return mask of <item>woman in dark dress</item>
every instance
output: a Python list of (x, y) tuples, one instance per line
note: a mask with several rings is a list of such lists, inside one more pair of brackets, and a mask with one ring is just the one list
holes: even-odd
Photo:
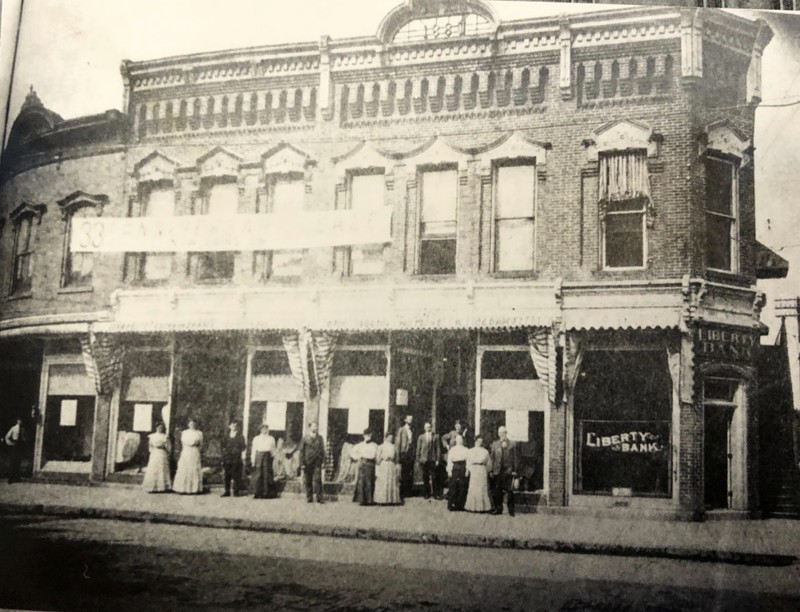
[(269, 433), (269, 427), (265, 424), (261, 424), (261, 433), (254, 438), (252, 443), (251, 458), (251, 463), (254, 469), (253, 480), (253, 486), (254, 498), (258, 499), (274, 497), (275, 491), (273, 465), (273, 456), (275, 452), (276, 444), (274, 439)]

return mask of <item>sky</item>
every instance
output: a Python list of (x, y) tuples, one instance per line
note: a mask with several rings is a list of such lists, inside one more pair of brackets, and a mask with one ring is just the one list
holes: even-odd
[[(227, 0), (223, 3), (214, 0), (25, 0), (10, 106), (11, 123), (32, 84), (44, 105), (66, 118), (96, 113), (112, 108), (121, 109), (123, 90), (119, 69), (122, 59), (143, 60), (190, 53), (298, 41), (316, 41), (325, 33), (334, 39), (375, 34), (381, 20), (401, 0)], [(795, 182), (800, 166), (800, 104), (778, 108), (761, 107), (757, 112), (754, 142), (756, 149), (757, 238), (792, 262), (789, 279), (759, 283), (769, 295), (765, 318), (775, 332), (772, 308), (775, 298), (800, 296), (800, 200)], [(800, 14), (766, 13), (775, 35), (763, 56), (763, 105), (779, 104), (800, 100)], [(597, 5), (516, 1), (488, 2), (501, 20), (604, 9)], [(2, 22), (0, 26), (0, 91), (5, 91), (14, 43), (13, 29), (21, 0), (2, 0)], [(743, 16), (753, 16), (753, 11), (742, 11)]]

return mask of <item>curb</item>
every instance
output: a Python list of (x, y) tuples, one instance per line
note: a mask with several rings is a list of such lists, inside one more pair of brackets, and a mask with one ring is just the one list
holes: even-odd
[(788, 566), (798, 560), (794, 555), (735, 551), (690, 549), (675, 547), (640, 547), (621, 544), (574, 542), (521, 537), (517, 538), (485, 536), (474, 534), (439, 534), (390, 529), (368, 528), (302, 523), (283, 522), (174, 514), (175, 513), (95, 508), (81, 508), (59, 505), (0, 503), (0, 514), (40, 515), (70, 518), (99, 519), (226, 529), (233, 529), (274, 533), (422, 544), (511, 549), (564, 553), (657, 558), (756, 566)]

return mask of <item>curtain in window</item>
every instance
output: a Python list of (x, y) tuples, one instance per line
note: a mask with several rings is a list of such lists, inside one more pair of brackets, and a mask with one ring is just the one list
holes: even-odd
[(556, 354), (553, 334), (546, 328), (537, 328), (529, 331), (527, 336), (530, 353), (538, 378), (539, 382), (544, 385), (547, 390), (548, 398), (551, 403), (555, 403), (555, 390), (557, 377), (555, 360)]
[(110, 335), (97, 335), (90, 331), (89, 334), (80, 338), (82, 356), (87, 373), (94, 381), (96, 390), (99, 395), (106, 395), (111, 394), (118, 383), (121, 375), (124, 352), (124, 348)]
[(622, 153), (604, 154), (600, 156), (600, 200), (609, 202), (620, 201), (642, 198), (650, 199), (650, 186), (645, 152), (624, 152)]

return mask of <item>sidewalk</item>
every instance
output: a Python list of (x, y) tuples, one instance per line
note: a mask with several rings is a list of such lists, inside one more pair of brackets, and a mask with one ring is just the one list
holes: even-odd
[(137, 488), (121, 485), (79, 486), (36, 483), (1, 484), (0, 489), (0, 513), (24, 513), (168, 523), (220, 528), (231, 528), (326, 536), (437, 544), (512, 548), (597, 554), (659, 557), (758, 565), (786, 565), (800, 559), (800, 521), (774, 519), (762, 520), (712, 521), (701, 523), (648, 520), (627, 520), (566, 515), (536, 514), (495, 516), (447, 512), (446, 502), (413, 498), (401, 507), (361, 507), (345, 500), (322, 505), (309, 504), (295, 496), (271, 500), (256, 500), (250, 497), (220, 498), (218, 490), (199, 496), (182, 496), (171, 494), (145, 494)]

